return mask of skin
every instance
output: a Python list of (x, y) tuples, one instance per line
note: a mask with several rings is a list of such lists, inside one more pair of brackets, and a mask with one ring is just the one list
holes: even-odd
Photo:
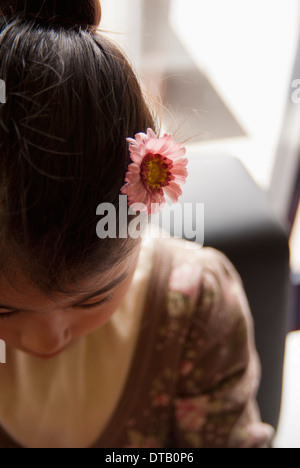
[[(59, 295), (52, 300), (47, 297), (24, 277), (20, 281), (16, 289), (3, 278), (0, 281), (0, 303), (21, 311), (6, 318), (4, 314), (10, 313), (9, 309), (0, 309), (0, 339), (4, 340), (8, 348), (15, 348), (43, 359), (48, 359), (60, 353), (78, 339), (105, 325), (120, 305), (130, 287), (138, 262), (141, 245), (139, 242), (128, 258), (110, 270), (105, 276), (92, 278), (87, 281), (82, 282), (82, 289), (78, 289), (78, 295), (73, 297)], [(74, 302), (78, 303), (82, 297), (82, 291), (85, 291), (84, 297), (104, 287), (123, 274), (127, 274), (126, 278), (113, 289), (106, 293), (88, 300), (82, 304), (73, 306)], [(89, 308), (85, 306), (95, 304), (112, 294), (114, 296), (107, 302)]]

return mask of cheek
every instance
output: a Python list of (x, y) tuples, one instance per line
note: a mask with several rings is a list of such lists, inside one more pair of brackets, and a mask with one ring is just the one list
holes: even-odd
[(115, 311), (115, 309), (110, 308), (102, 308), (97, 311), (90, 311), (83, 313), (77, 323), (73, 325), (73, 330), (74, 334), (79, 331), (80, 335), (90, 332), (106, 324)]
[(81, 313), (80, 318), (77, 322), (73, 324), (73, 336), (75, 339), (83, 335), (93, 331), (100, 327), (105, 325), (116, 311), (121, 303), (125, 293), (120, 293), (116, 296), (114, 296), (113, 300), (108, 304), (97, 309), (93, 310), (88, 310)]
[(94, 310), (86, 311), (83, 316), (80, 322), (78, 329), (79, 335), (74, 329), (74, 335), (77, 337), (93, 331), (98, 328), (105, 325), (116, 311), (122, 302), (128, 291), (132, 282), (134, 276), (135, 268), (132, 272), (120, 286), (115, 290), (113, 298), (111, 302), (102, 307), (100, 307), (98, 311)]
[(9, 332), (6, 328), (1, 325), (1, 322), (0, 325), (0, 340), (4, 340), (6, 343), (9, 336)]
[(86, 311), (85, 316), (85, 320), (89, 321), (94, 322), (96, 326), (100, 326), (105, 324), (111, 317), (116, 311), (121, 304), (127, 293), (130, 288), (134, 274), (134, 270), (131, 275), (129, 275), (125, 282), (118, 287), (113, 294), (112, 300), (107, 304), (101, 308), (100, 308), (98, 312), (94, 311)]
[(17, 316), (13, 318), (4, 319), (0, 319), (0, 339), (4, 341), (7, 345), (8, 346), (18, 346), (19, 342), (20, 331), (24, 325), (22, 318)]
[[(96, 309), (92, 309), (83, 311), (68, 311), (64, 320), (59, 322), (59, 327), (55, 327), (53, 322), (49, 323), (49, 327), (43, 326), (43, 330), (49, 332), (55, 328), (59, 329), (63, 328), (70, 328), (72, 337), (71, 340), (75, 340), (105, 325), (117, 310), (129, 289), (134, 273), (134, 271), (121, 286), (115, 290), (113, 298), (110, 302)], [(31, 330), (31, 333), (36, 327), (36, 333), (39, 333), (37, 323), (34, 318), (30, 318), (22, 313), (12, 318), (0, 319), (0, 339), (6, 342), (7, 346), (18, 348), (21, 334), (26, 334), (26, 330)]]

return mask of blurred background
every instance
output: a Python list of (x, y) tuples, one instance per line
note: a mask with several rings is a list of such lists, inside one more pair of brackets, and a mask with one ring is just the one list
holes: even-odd
[(103, 13), (101, 28), (124, 49), (145, 87), (157, 101), (161, 101), (160, 110), (163, 130), (175, 134), (176, 138), (186, 142), (190, 159), (219, 155), (234, 157), (240, 161), (268, 201), (270, 208), (289, 235), (291, 296), (289, 311), (285, 357), (281, 416), (274, 447), (300, 447), (300, 300), (300, 171), (299, 167), (300, 141), (300, 91), (300, 54), (299, 50), (300, 24), (300, 2), (296, 0), (202, 0), (102, 0)]

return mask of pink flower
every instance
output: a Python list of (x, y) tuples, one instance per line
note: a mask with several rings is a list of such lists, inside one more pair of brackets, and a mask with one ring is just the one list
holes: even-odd
[(189, 159), (185, 158), (186, 150), (180, 144), (175, 144), (171, 136), (166, 134), (161, 138), (157, 138), (153, 130), (149, 128), (147, 134), (141, 133), (135, 135), (135, 139), (128, 138), (130, 152), (133, 163), (129, 165), (125, 180), (126, 184), (122, 188), (120, 192), (128, 196), (128, 203), (133, 210), (148, 211), (148, 214), (156, 214), (165, 204), (165, 194), (170, 198), (173, 203), (177, 203), (179, 196), (183, 195), (180, 185), (185, 183), (188, 173), (186, 167)]
[(193, 362), (189, 361), (183, 361), (181, 364), (180, 369), (180, 373), (182, 376), (186, 376), (190, 374), (194, 368), (194, 366)]
[(169, 405), (170, 399), (169, 395), (165, 394), (160, 394), (154, 399), (153, 404), (153, 406), (164, 407)]
[(186, 431), (198, 431), (202, 429), (206, 422), (208, 412), (209, 396), (202, 396), (202, 397), (187, 399), (178, 399), (175, 404), (176, 408), (175, 409), (176, 417), (182, 429)]

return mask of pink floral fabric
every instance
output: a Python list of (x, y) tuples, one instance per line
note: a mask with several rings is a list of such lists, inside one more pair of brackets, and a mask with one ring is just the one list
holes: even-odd
[(138, 429), (138, 420), (131, 421), (132, 427), (127, 431), (128, 447), (215, 448), (266, 448), (270, 446), (274, 432), (272, 428), (261, 421), (257, 404), (255, 400), (260, 378), (260, 363), (255, 347), (252, 318), (240, 277), (228, 258), (219, 251), (209, 248), (190, 251), (183, 248), (183, 242), (173, 242), (173, 264), (167, 292), (167, 315), (159, 328), (155, 347), (156, 357), (163, 363), (169, 360), (165, 358), (171, 351), (175, 340), (181, 351), (176, 369), (161, 365), (148, 390), (150, 398), (144, 431)]

